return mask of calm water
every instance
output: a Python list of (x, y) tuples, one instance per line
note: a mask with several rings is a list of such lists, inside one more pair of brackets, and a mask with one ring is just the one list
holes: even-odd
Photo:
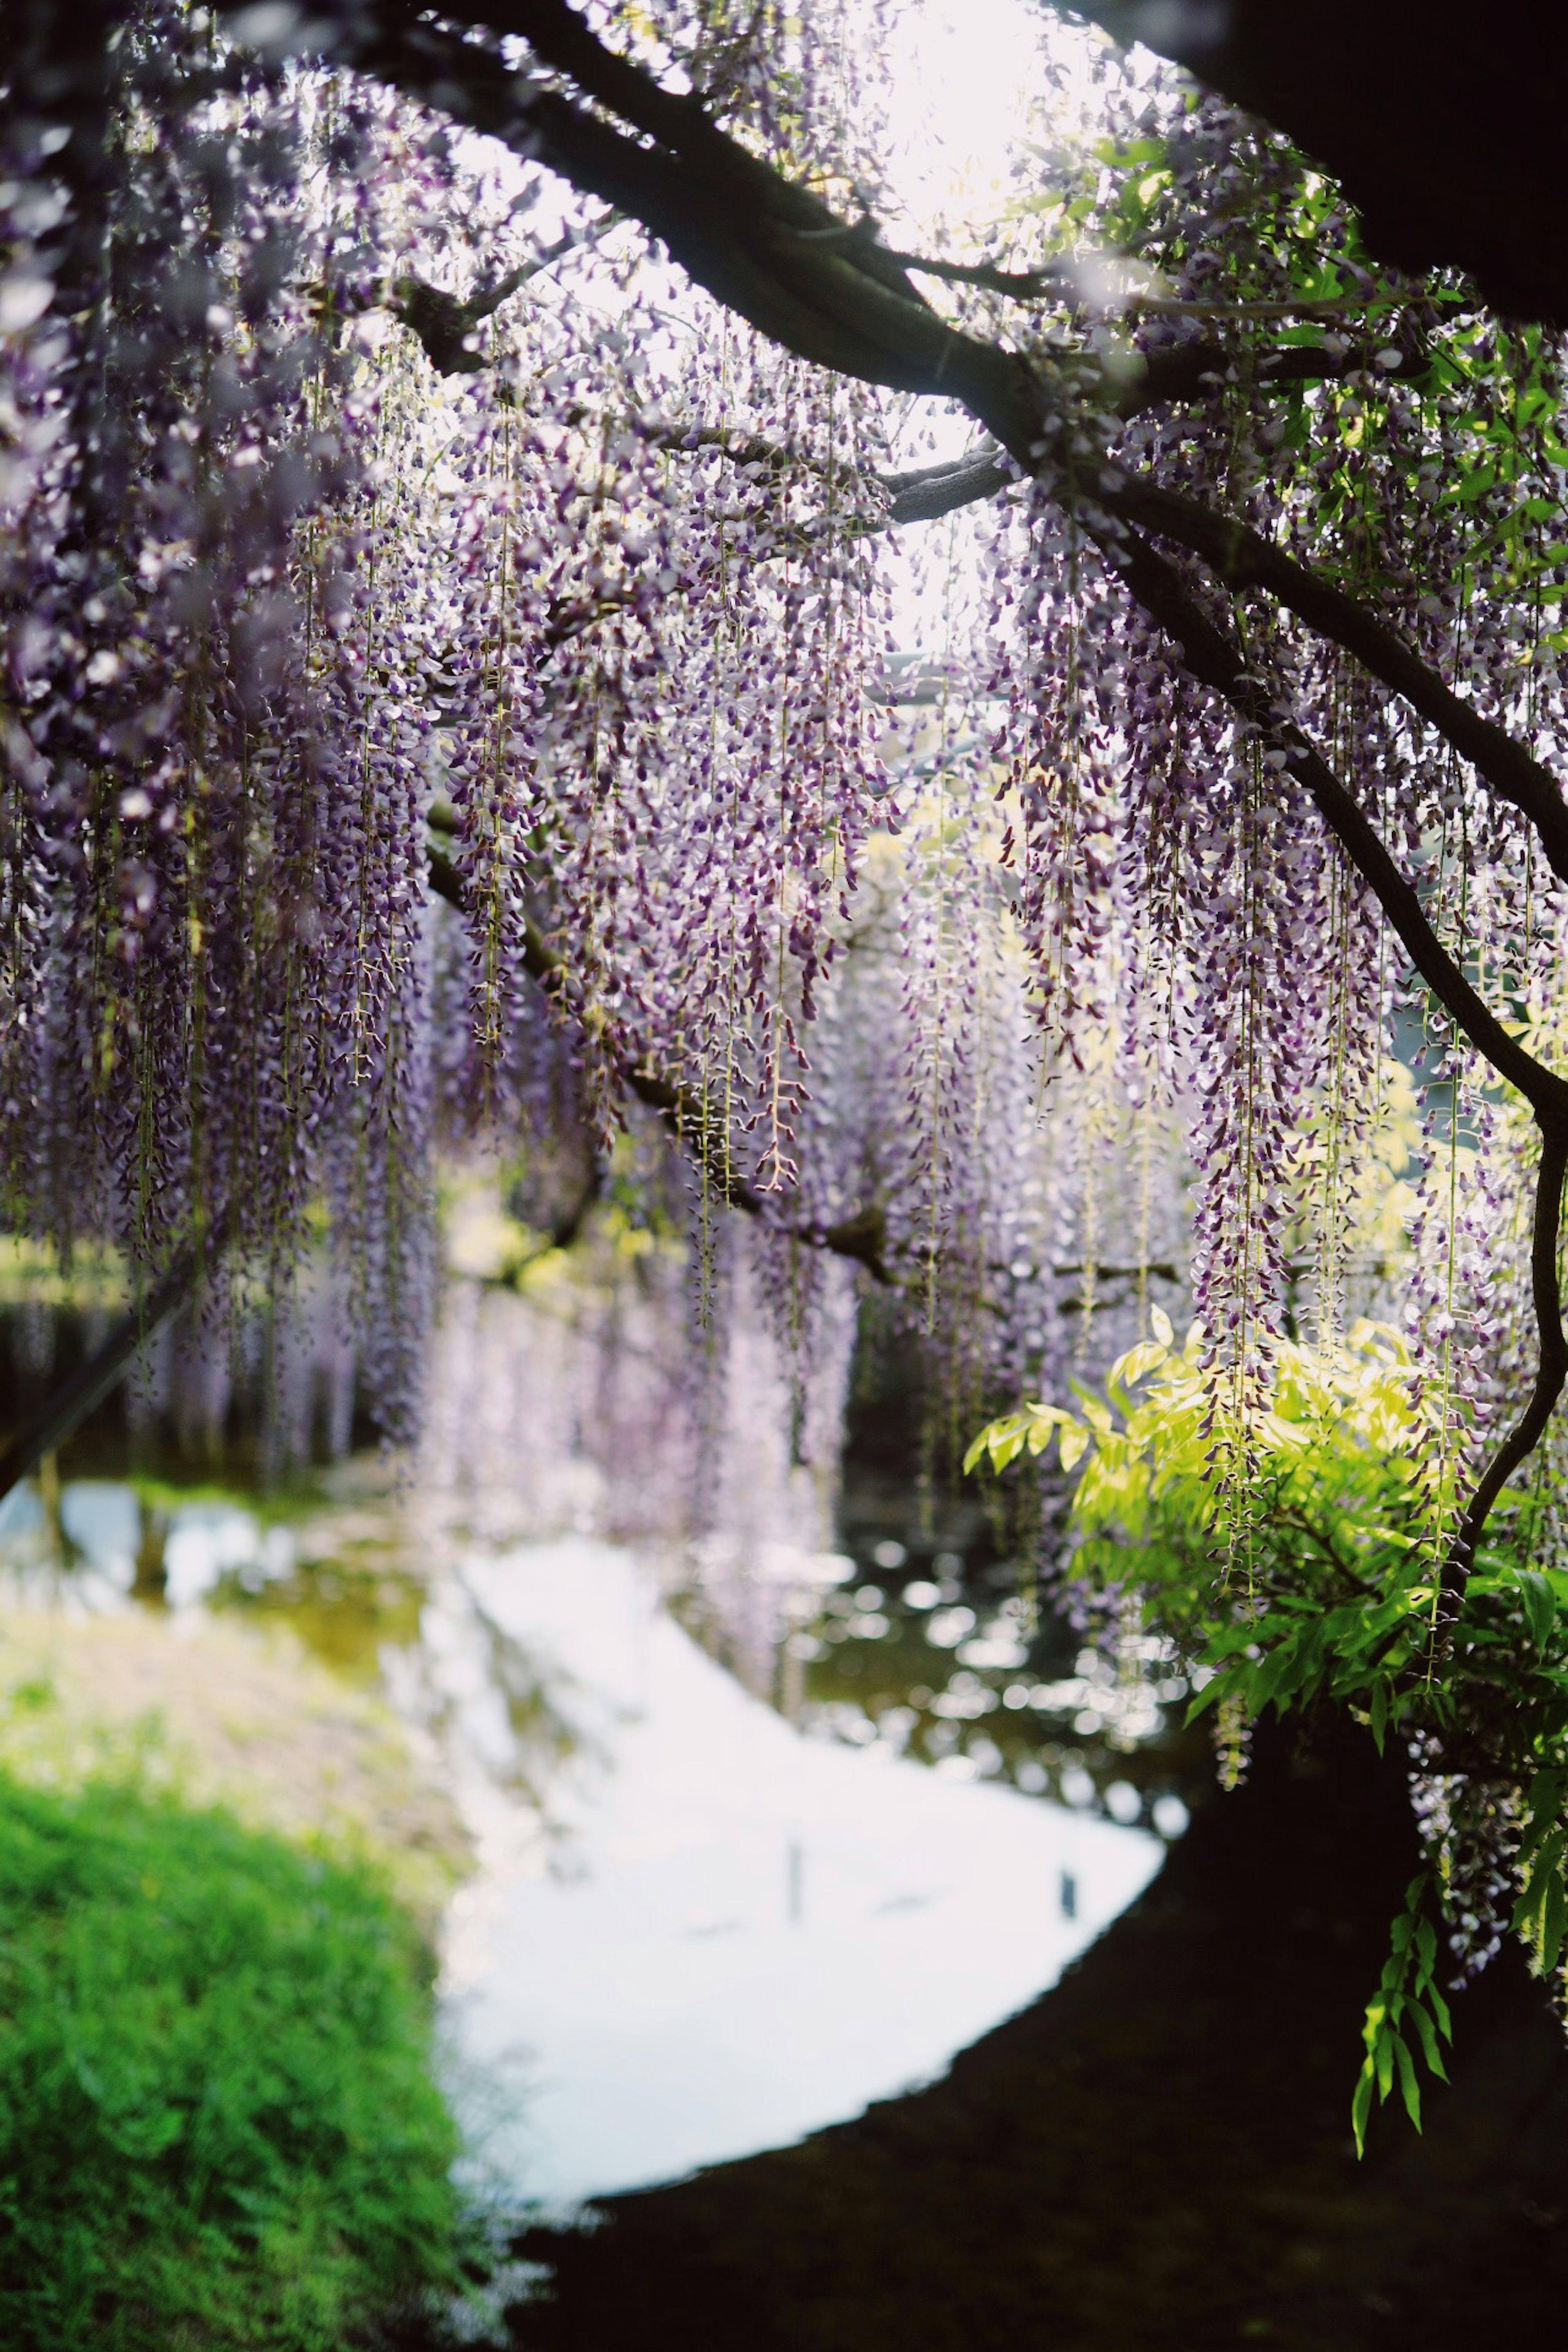
[(263, 1517), (237, 1496), (146, 1495), (107, 1480), (68, 1483), (51, 1516), (30, 1489), (11, 1498), (0, 1518), (11, 1590), (73, 1610), (164, 1609), (176, 1625), (209, 1612), (285, 1624), (342, 1676), (378, 1685), (430, 1749), (474, 1836), (479, 1862), (446, 1921), (441, 1997), (448, 2080), (485, 2173), (511, 2198), (557, 2206), (786, 2142), (942, 2072), (955, 2052), (1036, 1996), (1146, 1884), (1184, 1820), (1163, 1714), (1183, 1693), (1155, 1654), (1065, 1654), (1059, 1630), (1035, 1631), (1016, 1602), (975, 1600), (952, 1553), (916, 1559), (900, 1539), (866, 1534), (856, 1557), (821, 1559), (782, 1606), (771, 1703), (715, 1661), (632, 1551), (580, 1537), (496, 1549), (431, 1538), (372, 1477), (322, 1507)]

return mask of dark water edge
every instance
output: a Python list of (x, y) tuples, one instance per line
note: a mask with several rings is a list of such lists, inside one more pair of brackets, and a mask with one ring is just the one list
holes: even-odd
[(1568, 2043), (1513, 1948), (1456, 2005), (1455, 2085), (1430, 2097), (1424, 2139), (1391, 2110), (1375, 2119), (1367, 2163), (1355, 2164), (1347, 2125), (1362, 2014), (1385, 1954), (1388, 1923), (1418, 1857), (1399, 1771), (1354, 1733), (1301, 1747), (1275, 1731), (1261, 1736), (1249, 1785), (1205, 1808), (1152, 1888), (1042, 2000), (962, 2054), (943, 2080), (794, 2147), (724, 2166), (672, 2187), (605, 2200), (597, 2230), (528, 2231), (518, 2252), (551, 2268), (550, 2295), (510, 2315), (521, 2352), (1196, 2352), (1258, 2342), (1312, 2352), (1559, 2341), (1568, 2304)]

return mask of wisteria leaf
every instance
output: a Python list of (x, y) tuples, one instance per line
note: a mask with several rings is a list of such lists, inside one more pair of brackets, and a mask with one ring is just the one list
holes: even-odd
[(1414, 2062), (1407, 2045), (1402, 2035), (1392, 2030), (1388, 2037), (1397, 2066), (1404, 2102), (1410, 2119), (1418, 2133), (1422, 2130), (1420, 2094)]
[(1538, 1648), (1544, 1650), (1559, 1612), (1557, 1596), (1548, 1577), (1538, 1570), (1521, 1567), (1515, 1573), (1526, 1618)]
[(1125, 1387), (1131, 1387), (1167, 1360), (1168, 1345), (1158, 1340), (1149, 1340), (1138, 1343), (1115, 1361), (1109, 1376), (1110, 1382)]
[(1431, 2073), (1443, 2082), (1447, 2082), (1447, 2073), (1434, 2024), (1426, 2011), (1418, 2000), (1412, 1999), (1407, 2002), (1405, 2012), (1414, 2024), (1420, 2042), (1425, 2061)]

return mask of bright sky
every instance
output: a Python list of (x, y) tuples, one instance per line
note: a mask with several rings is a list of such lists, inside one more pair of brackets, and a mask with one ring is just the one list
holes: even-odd
[[(1098, 37), (1068, 25), (1041, 0), (910, 0), (887, 58), (894, 142), (888, 178), (916, 222), (929, 226), (912, 233), (916, 247), (937, 255), (955, 250), (952, 231), (962, 226), (991, 251), (1005, 246), (1007, 209), (1020, 192), (1012, 167), (1027, 140), (1044, 128), (1042, 100), (1053, 81), (1068, 108), (1092, 103), (1086, 61)], [(970, 593), (978, 585), (963, 558), (966, 534), (945, 521), (900, 532), (905, 559), (892, 572), (895, 641), (901, 650), (929, 658), (941, 656), (950, 629), (943, 610), (949, 564), (956, 562)], [(920, 464), (960, 454), (977, 438), (972, 421), (921, 402), (910, 419), (907, 463)]]
[(1017, 142), (1024, 136), (1029, 103), (1042, 87), (1041, 58), (1045, 40), (1074, 40), (1037, 0), (910, 0), (886, 62), (895, 146), (889, 175), (913, 214), (929, 217), (963, 217), (980, 225), (997, 219), (1012, 192), (1008, 170)]

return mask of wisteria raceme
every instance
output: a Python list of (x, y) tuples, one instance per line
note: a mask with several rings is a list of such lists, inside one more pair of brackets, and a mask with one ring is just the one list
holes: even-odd
[(180, 116), (183, 139), (153, 136), (180, 68), (203, 66), (211, 41), (179, 15), (150, 18), (124, 46), (129, 167), (115, 188), (97, 347), (79, 352), (49, 312), (9, 346), (14, 387), (53, 429), (49, 451), (17, 505), (8, 559), (8, 824), (15, 846), (11, 984), (25, 1016), (8, 1028), (6, 1155), (12, 1220), (68, 1240), (81, 1226), (107, 1232), (148, 1267), (205, 1225), (282, 1277), (299, 1256), (310, 1187), (342, 1100), (342, 1066), (374, 1061), (367, 1104), (392, 1068), (390, 1009), (417, 922), (416, 794), (409, 795), (407, 731), (399, 713), (368, 699), (384, 686), (364, 625), (374, 593), (374, 406), (355, 386), (353, 319), (367, 301), (371, 248), (363, 195), (302, 220), (299, 188), (310, 156), (323, 149), (353, 166), (387, 130), (385, 101), (302, 85), (254, 112), (230, 96)]

